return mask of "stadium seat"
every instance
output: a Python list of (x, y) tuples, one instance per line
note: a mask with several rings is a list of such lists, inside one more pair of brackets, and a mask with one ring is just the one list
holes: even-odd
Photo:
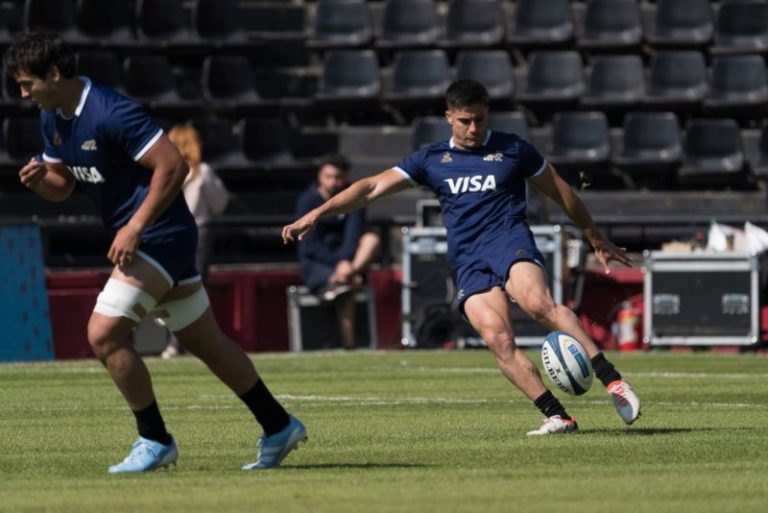
[(642, 7), (651, 9), (646, 18), (645, 35), (648, 42), (655, 46), (692, 46), (708, 44), (712, 40), (714, 31), (712, 6), (710, 0), (657, 0), (656, 4), (644, 3)]
[(745, 158), (741, 136), (738, 124), (732, 119), (692, 119), (686, 126), (683, 145), (683, 164), (678, 173), (679, 182), (684, 185), (692, 187), (703, 186), (732, 186), (737, 187), (743, 185), (745, 165)]
[(736, 53), (763, 52), (768, 50), (768, 3), (761, 0), (741, 0), (722, 3), (716, 15), (715, 28), (715, 40), (712, 53)]
[(379, 64), (377, 54), (372, 50), (347, 50), (330, 50), (325, 56), (316, 99), (338, 101), (368, 99), (378, 98), (381, 91), (381, 81)]
[(3, 103), (9, 104), (28, 103), (30, 102), (27, 100), (22, 100), (21, 95), (20, 88), (11, 75), (3, 68), (2, 71), (2, 90)]
[(652, 57), (649, 64), (648, 81), (645, 102), (649, 106), (657, 108), (692, 109), (700, 105), (708, 90), (707, 72), (704, 57), (700, 52), (685, 50), (668, 50), (656, 52)]
[(124, 76), (123, 63), (113, 51), (105, 51), (93, 50), (91, 51), (82, 51), (78, 53), (78, 74), (91, 78), (94, 82), (108, 86), (119, 90), (123, 89)]
[(418, 150), (433, 143), (450, 139), (452, 136), (451, 128), (444, 116), (424, 116), (415, 118), (412, 124), (413, 129), (412, 142), (411, 146), (414, 151)]
[(577, 37), (579, 48), (595, 50), (607, 50), (630, 49), (638, 47), (642, 40), (643, 34), (639, 5), (636, 0), (589, 0), (586, 6), (583, 22)]
[(146, 43), (165, 46), (177, 44), (191, 44), (190, 30), (184, 10), (184, 0), (137, 0), (136, 9), (136, 30), (138, 39)]
[(124, 65), (125, 77), (125, 88), (128, 95), (154, 109), (179, 106), (180, 98), (176, 89), (171, 66), (169, 59), (162, 55), (138, 55), (134, 54), (126, 58)]
[(444, 51), (433, 48), (433, 50), (400, 50), (395, 55), (393, 65), (393, 74), (391, 87), (385, 96), (387, 100), (397, 102), (407, 101), (442, 100), (450, 81), (450, 69), (448, 59)]
[(75, 15), (78, 28), (84, 36), (90, 38), (93, 42), (98, 41), (103, 45), (114, 46), (133, 45), (135, 41), (132, 28), (129, 22), (133, 19), (132, 1), (126, 0), (112, 0), (108, 2), (101, 0), (77, 0)]
[(380, 33), (376, 41), (376, 45), (383, 48), (403, 48), (435, 45), (440, 34), (435, 0), (387, 0), (384, 6)]
[(674, 177), (673, 171), (681, 162), (682, 150), (679, 122), (675, 114), (671, 112), (630, 112), (624, 117), (623, 126), (619, 147), (615, 148), (612, 160), (615, 165), (635, 176), (642, 185), (647, 186), (654, 182), (659, 173)]
[(79, 30), (76, 24), (76, 18), (75, 5), (72, 0), (25, 0), (24, 19), (23, 25), (25, 30), (33, 30), (38, 27), (44, 27), (56, 31), (67, 41), (71, 44), (76, 44), (84, 42), (84, 36)]
[(704, 107), (708, 112), (732, 116), (745, 115), (752, 118), (761, 118), (768, 103), (768, 83), (766, 65), (762, 57), (758, 55), (734, 55), (715, 58), (712, 65), (710, 90), (709, 95), (704, 101)]
[(465, 48), (472, 47), (481, 47), (497, 45), (503, 41), (505, 33), (504, 16), (500, 0), (452, 0), (448, 5), (444, 46)]
[(515, 90), (514, 73), (509, 53), (504, 50), (463, 50), (457, 54), (455, 63), (456, 79), (460, 80), (467, 79), (473, 79), (482, 83), (488, 91), (491, 100), (502, 100), (511, 101)]
[(577, 51), (553, 51), (545, 50), (531, 52), (528, 62), (528, 68), (516, 83), (523, 85), (517, 96), (519, 102), (531, 108), (549, 110), (558, 110), (569, 105), (575, 105), (583, 93), (585, 88), (581, 56)]
[(209, 118), (205, 119), (194, 119), (191, 124), (199, 131), (202, 144), (202, 159), (209, 164), (217, 171), (225, 174), (229, 170), (241, 168), (246, 164), (243, 154), (243, 148), (241, 134), (238, 126), (234, 125), (230, 119), (218, 118)]
[(552, 126), (552, 146), (550, 156), (552, 163), (557, 165), (570, 164), (590, 164), (607, 162), (610, 155), (610, 142), (608, 122), (604, 114), (600, 112), (560, 112), (555, 115)]
[(531, 137), (527, 120), (523, 112), (516, 111), (492, 111), (489, 115), (488, 124), (489, 130), (507, 133), (512, 133), (517, 135), (524, 140), (531, 141)]
[[(307, 28), (308, 10), (302, 2), (269, 1), (258, 2), (241, 2), (239, 14), (242, 27), (248, 35), (248, 39), (257, 41), (272, 42), (280, 42), (282, 47), (288, 42), (294, 41), (300, 43), (303, 49)], [(285, 59), (285, 54), (281, 51), (281, 61)]]
[(751, 160), (750, 164), (753, 174), (764, 179), (768, 176), (768, 127), (764, 127), (760, 130), (759, 141), (755, 154)]
[(201, 40), (214, 46), (241, 45), (246, 42), (245, 33), (241, 25), (239, 7), (239, 0), (194, 0), (192, 7), (192, 27), (195, 33)]
[(370, 8), (364, 0), (318, 0), (316, 4), (312, 34), (307, 42), (308, 46), (319, 48), (344, 47), (355, 47), (366, 46), (371, 42), (373, 35), (373, 29)]
[(247, 57), (236, 55), (215, 55), (204, 58), (203, 67), (203, 94), (206, 99), (216, 106), (234, 109), (254, 105), (260, 102), (256, 92), (254, 75), (250, 62)]
[(603, 55), (593, 57), (587, 81), (587, 90), (580, 102), (586, 107), (592, 109), (606, 109), (615, 108), (628, 109), (641, 104), (645, 91), (645, 72), (642, 61), (639, 55)]
[(511, 6), (506, 40), (513, 45), (526, 46), (552, 46), (572, 42), (575, 32), (572, 11), (568, 0), (519, 0)]
[(43, 141), (40, 129), (40, 121), (39, 116), (34, 116), (24, 116), (10, 117), (4, 120), (3, 125), (3, 135), (8, 156), (13, 161), (20, 163), (26, 163), (35, 155), (43, 154)]
[(277, 117), (246, 118), (242, 124), (243, 147), (245, 156), (249, 163), (257, 164), (259, 168), (269, 169), (296, 167), (296, 163), (290, 148), (290, 130), (283, 120)]

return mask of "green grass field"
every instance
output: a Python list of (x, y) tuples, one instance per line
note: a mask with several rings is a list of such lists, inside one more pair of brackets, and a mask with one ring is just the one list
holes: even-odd
[(309, 442), (290, 455), (280, 470), (243, 473), (239, 466), (254, 460), (257, 426), (243, 405), (195, 359), (149, 360), (160, 405), (180, 449), (179, 466), (144, 475), (110, 476), (105, 469), (125, 456), (135, 436), (134, 421), (105, 372), (96, 361), (0, 365), (0, 512), (139, 512), (537, 512), (768, 512), (768, 360), (765, 356), (676, 353), (610, 354), (644, 401), (644, 414), (631, 429), (623, 426), (600, 383), (580, 398), (559, 395), (582, 428), (579, 435), (530, 439), (524, 433), (540, 424), (540, 413), (498, 373), (489, 352), (474, 350), (286, 354), (253, 356), (270, 389), (308, 426)]

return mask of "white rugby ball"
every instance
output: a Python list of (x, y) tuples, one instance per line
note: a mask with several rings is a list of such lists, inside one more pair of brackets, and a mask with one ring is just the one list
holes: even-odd
[(593, 379), (593, 371), (590, 359), (582, 345), (576, 339), (565, 333), (556, 331), (548, 334), (544, 340), (541, 350), (542, 361), (545, 371), (549, 377), (559, 389), (567, 393), (578, 395), (586, 393), (591, 386)]

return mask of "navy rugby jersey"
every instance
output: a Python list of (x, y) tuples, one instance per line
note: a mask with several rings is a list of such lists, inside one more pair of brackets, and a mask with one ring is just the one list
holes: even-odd
[(482, 146), (476, 149), (462, 149), (454, 146), (452, 140), (435, 143), (405, 157), (395, 168), (406, 176), (412, 183), (427, 186), (436, 194), (441, 206), (448, 237), (448, 258), (453, 267), (459, 267), (479, 248), (510, 229), (514, 225), (525, 220), (527, 204), (525, 179), (535, 176), (544, 171), (547, 161), (527, 142), (515, 135), (489, 131)]
[[(79, 186), (99, 205), (103, 222), (107, 228), (116, 231), (129, 221), (147, 195), (153, 171), (140, 165), (138, 161), (163, 134), (163, 130), (154, 123), (138, 104), (110, 88), (91, 83), (89, 79), (80, 76), (85, 86), (73, 117), (66, 119), (59, 110), (52, 112), (41, 111), (41, 128), (44, 141), (43, 159), (48, 162), (64, 164), (74, 176)], [(194, 226), (194, 221), (180, 192), (166, 210), (142, 234), (142, 242), (161, 242), (167, 237)]]

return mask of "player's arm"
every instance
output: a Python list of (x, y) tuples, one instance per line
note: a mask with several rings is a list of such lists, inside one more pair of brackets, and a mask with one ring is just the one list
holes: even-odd
[(573, 190), (571, 186), (562, 179), (551, 164), (547, 164), (543, 172), (527, 180), (541, 192), (557, 203), (574, 223), (581, 229), (593, 248), (596, 256), (603, 266), (606, 272), (609, 272), (608, 261), (614, 260), (627, 266), (631, 266), (631, 261), (624, 248), (618, 248), (604, 237), (596, 225), (585, 204)]
[(139, 160), (141, 165), (153, 171), (148, 193), (144, 200), (126, 225), (118, 231), (108, 253), (108, 258), (116, 265), (128, 265), (139, 246), (142, 232), (168, 208), (179, 193), (189, 170), (188, 166), (176, 148), (164, 134), (153, 144)]
[(366, 206), (377, 199), (406, 189), (412, 186), (411, 182), (400, 172), (391, 168), (376, 175), (359, 180), (331, 198), (320, 206), (309, 212), (293, 223), (284, 227), (282, 233), (284, 243), (301, 240), (305, 234), (313, 229), (321, 217), (330, 216), (347, 213)]
[(49, 201), (62, 201), (69, 197), (74, 189), (76, 181), (71, 172), (62, 163), (42, 162), (33, 157), (30, 161), (19, 170), (19, 175), (21, 183), (41, 197)]

